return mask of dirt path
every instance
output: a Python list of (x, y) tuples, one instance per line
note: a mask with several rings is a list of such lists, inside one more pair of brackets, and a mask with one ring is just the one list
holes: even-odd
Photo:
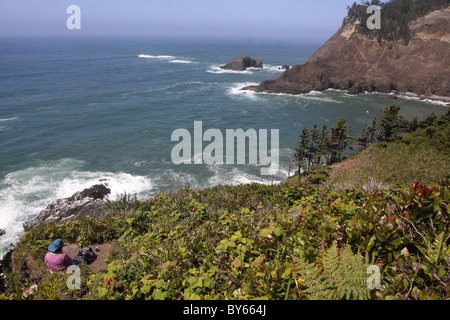
[[(93, 273), (96, 273), (102, 269), (106, 269), (107, 265), (104, 260), (105, 260), (105, 254), (109, 253), (116, 248), (113, 244), (103, 244), (101, 245), (89, 245), (97, 256), (97, 260), (92, 263), (89, 266)], [(63, 252), (67, 254), (72, 258), (76, 256), (81, 248), (75, 244), (67, 244), (67, 246), (63, 248)]]

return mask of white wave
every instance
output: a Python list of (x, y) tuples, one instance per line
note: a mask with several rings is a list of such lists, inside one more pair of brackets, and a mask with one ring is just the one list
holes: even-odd
[(137, 56), (140, 58), (165, 60), (171, 63), (190, 64), (195, 62), (185, 59), (181, 59), (174, 56), (168, 55), (151, 55), (141, 54)]
[(175, 57), (174, 56), (166, 55), (151, 55), (143, 54), (139, 54), (138, 56), (139, 58), (156, 59), (175, 59)]
[(450, 107), (450, 102), (438, 100), (426, 99), (422, 99), (424, 100), (419, 100), (421, 101), (432, 104), (439, 105), (443, 106)]
[(232, 167), (232, 168), (228, 165), (209, 165), (209, 169), (214, 175), (207, 180), (210, 185), (235, 185), (255, 183), (266, 184), (270, 184), (272, 179), (265, 179), (261, 176), (251, 174), (240, 170), (236, 167)]
[(100, 183), (107, 185), (111, 190), (109, 197), (113, 201), (119, 194), (136, 194), (141, 200), (154, 195), (154, 183), (148, 178), (144, 176), (137, 176), (126, 173), (100, 172), (83, 171), (84, 162), (71, 159), (63, 159), (38, 166), (20, 170), (7, 174), (1, 183), (0, 196), (0, 229), (6, 230), (6, 234), (0, 237), (0, 258), (7, 252), (10, 244), (15, 244), (23, 233), (23, 223), (34, 217), (56, 199), (69, 197), (76, 192)]
[(80, 191), (95, 184), (102, 183), (109, 187), (111, 190), (109, 197), (112, 201), (118, 196), (125, 193), (130, 194), (136, 194), (139, 198), (143, 199), (151, 195), (154, 185), (146, 176), (136, 176), (126, 173), (96, 172), (74, 171), (69, 177), (60, 182), (57, 189), (59, 193), (58, 198), (63, 198), (72, 195), (75, 191)]
[(343, 102), (332, 98), (328, 96), (327, 96), (326, 92), (314, 91), (314, 90), (310, 92), (305, 94), (299, 95), (302, 97), (309, 100), (314, 100), (324, 102), (329, 102), (341, 104)]
[[(245, 71), (226, 70), (221, 68), (220, 69), (221, 65), (211, 65), (208, 70), (205, 71), (209, 73), (221, 74), (225, 73), (238, 74), (253, 74), (253, 73), (252, 69), (243, 70)], [(256, 69), (254, 68), (253, 68), (254, 71)]]
[[(332, 98), (328, 96), (323, 92), (315, 91), (311, 91), (311, 92), (303, 94), (278, 93), (258, 92), (254, 94), (261, 95), (283, 96), (298, 98), (299, 99), (308, 100), (312, 100), (324, 102), (330, 102), (340, 104), (344, 102)], [(245, 92), (253, 93), (252, 91), (246, 90), (242, 90)], [(256, 84), (257, 85), (260, 83)]]
[(256, 68), (250, 67), (243, 71), (227, 70), (220, 68), (223, 65), (219, 65), (215, 64), (210, 66), (208, 70), (206, 70), (206, 72), (213, 73), (222, 74), (220, 73), (241, 74), (252, 74), (255, 72), (262, 72), (266, 71), (271, 72), (283, 72), (286, 71), (280, 68), (283, 66), (277, 66), (269, 64), (263, 64), (263, 68)]
[(13, 117), (11, 118), (0, 118), (0, 122), (4, 122), (17, 120), (19, 118), (17, 117)]
[(168, 62), (173, 63), (177, 63), (186, 64), (190, 64), (194, 62), (188, 60), (174, 59), (176, 60), (171, 60)]
[(304, 96), (315, 96), (322, 95), (324, 94), (320, 91), (313, 90), (308, 93), (304, 94)]
[(449, 107), (450, 107), (450, 102), (436, 99), (437, 100), (431, 99), (423, 98), (412, 93), (399, 93), (401, 94), (397, 94), (397, 97), (402, 99), (420, 102), (423, 102), (431, 104), (444, 106)]
[(232, 95), (234, 95), (247, 98), (254, 100), (258, 99), (258, 96), (256, 92), (248, 90), (242, 90), (242, 88), (249, 86), (255, 86), (259, 84), (260, 83), (252, 82), (245, 82), (241, 83), (236, 83), (232, 84), (228, 87), (227, 94)]
[(160, 169), (154, 171), (153, 176), (154, 181), (162, 191), (176, 190), (181, 189), (187, 186), (190, 186), (194, 188), (201, 187), (195, 175), (185, 172), (179, 170), (169, 169)]
[(282, 69), (282, 66), (277, 66), (269, 64), (263, 64), (263, 69), (262, 69), (263, 71), (278, 72), (283, 72), (286, 70)]

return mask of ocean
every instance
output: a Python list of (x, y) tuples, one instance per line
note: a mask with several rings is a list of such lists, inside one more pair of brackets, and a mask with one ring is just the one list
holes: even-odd
[[(304, 63), (321, 44), (290, 43), (279, 41), (224, 41), (209, 39), (51, 38), (2, 38), (0, 42), (0, 228), (7, 232), (0, 238), (0, 258), (23, 233), (22, 224), (35, 216), (55, 199), (67, 197), (96, 183), (105, 183), (112, 189), (111, 200), (124, 193), (135, 194), (141, 199), (151, 198), (161, 193), (186, 187), (203, 188), (220, 184), (263, 183), (278, 183), (287, 178), (290, 162), (304, 125), (311, 128), (314, 124), (332, 126), (340, 116), (345, 118), (356, 135), (386, 108), (393, 103), (400, 105), (405, 118), (423, 117), (434, 111), (440, 115), (449, 108), (441, 103), (408, 99), (390, 100), (387, 95), (375, 94), (349, 95), (341, 91), (331, 90), (298, 96), (253, 93), (240, 90), (244, 86), (275, 78), (281, 74), (280, 66)], [(177, 143), (171, 140), (172, 133), (179, 128), (193, 132), (195, 121), (202, 121), (203, 130), (217, 129), (225, 133), (227, 129), (279, 130), (279, 172), (272, 176), (261, 175), (260, 166), (252, 164), (174, 164), (170, 154)], [(263, 69), (249, 69), (243, 72), (226, 71), (219, 68), (238, 56), (249, 56), (263, 59)]]

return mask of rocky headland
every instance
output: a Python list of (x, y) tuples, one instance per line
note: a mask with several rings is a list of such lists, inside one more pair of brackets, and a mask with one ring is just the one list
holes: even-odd
[(58, 199), (48, 205), (46, 209), (42, 210), (35, 218), (24, 223), (24, 229), (27, 231), (43, 224), (51, 223), (62, 224), (71, 221), (80, 220), (89, 215), (89, 216), (97, 218), (103, 217), (106, 213), (103, 209), (107, 201), (107, 197), (112, 191), (106, 186), (102, 184), (98, 184), (79, 192), (77, 192), (70, 197), (62, 199)]
[(249, 86), (242, 89), (258, 92), (293, 94), (303, 94), (313, 91), (322, 91), (328, 89), (347, 90), (351, 95), (366, 92), (391, 93), (405, 93), (424, 98), (446, 100), (450, 102), (450, 6), (445, 9), (434, 11), (408, 24), (411, 31), (411, 38), (407, 44), (403, 40), (393, 41), (381, 40), (365, 36), (357, 30), (362, 25), (360, 21), (347, 17), (339, 30), (303, 64), (294, 66), (273, 80), (267, 80), (256, 86)]
[(249, 57), (244, 57), (239, 56), (229, 63), (225, 65), (220, 67), (220, 68), (225, 70), (240, 71), (244, 71), (248, 68), (263, 68), (262, 59), (256, 59)]

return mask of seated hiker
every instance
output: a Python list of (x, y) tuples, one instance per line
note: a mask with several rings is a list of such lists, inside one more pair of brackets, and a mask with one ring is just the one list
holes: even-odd
[(46, 255), (44, 259), (45, 263), (49, 268), (51, 272), (67, 270), (66, 269), (70, 266), (74, 264), (72, 259), (66, 254), (62, 252), (62, 247), (66, 246), (61, 239), (56, 239), (53, 243), (49, 245), (48, 250), (50, 251)]

